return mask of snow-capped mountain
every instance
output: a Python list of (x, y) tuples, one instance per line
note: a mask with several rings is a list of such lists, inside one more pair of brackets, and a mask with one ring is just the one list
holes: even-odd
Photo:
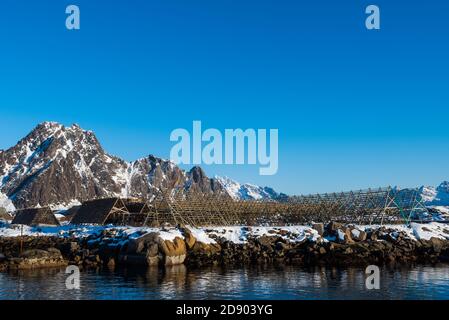
[(275, 192), (272, 188), (268, 187), (262, 187), (247, 183), (241, 184), (227, 177), (214, 176), (216, 181), (223, 186), (228, 195), (234, 199), (255, 200), (265, 200), (267, 199), (280, 200), (285, 197), (287, 197), (286, 195)]
[(427, 206), (449, 206), (449, 181), (443, 181), (438, 187), (426, 186), (421, 187), (421, 195), (423, 200)]
[(9, 209), (49, 205), (55, 208), (68, 207), (89, 199), (114, 196), (150, 199), (157, 190), (180, 188), (206, 193), (225, 193), (223, 185), (215, 179), (209, 179), (200, 167), (195, 167), (188, 172), (183, 171), (171, 161), (158, 158), (152, 155), (132, 162), (127, 162), (121, 159), (110, 155), (105, 152), (92, 131), (83, 130), (77, 125), (66, 127), (56, 122), (44, 122), (36, 127), (33, 131), (11, 148), (0, 152), (0, 205)]

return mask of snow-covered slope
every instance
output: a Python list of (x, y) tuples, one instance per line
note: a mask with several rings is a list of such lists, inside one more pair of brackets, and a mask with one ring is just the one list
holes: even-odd
[(259, 200), (272, 199), (277, 200), (281, 195), (276, 192), (271, 188), (267, 187), (262, 187), (247, 183), (245, 184), (241, 184), (227, 177), (215, 176), (215, 180), (222, 185), (225, 190), (233, 199), (254, 200)]
[(437, 188), (431, 186), (421, 187), (421, 195), (426, 205), (431, 206), (449, 206), (449, 182), (444, 180)]

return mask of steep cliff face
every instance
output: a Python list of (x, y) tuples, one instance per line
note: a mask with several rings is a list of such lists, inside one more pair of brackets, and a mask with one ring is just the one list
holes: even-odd
[(117, 196), (124, 197), (136, 197), (150, 199), (156, 191), (177, 188), (203, 193), (227, 193), (225, 186), (218, 180), (208, 178), (200, 167), (195, 167), (187, 173), (171, 162), (151, 155), (133, 162), (128, 162), (108, 154), (103, 149), (93, 132), (84, 130), (76, 125), (68, 127), (52, 122), (46, 122), (39, 125), (29, 134), (8, 150), (0, 151), (0, 192), (3, 202), (8, 204), (10, 210), (12, 202), (16, 208), (50, 205), (54, 207), (62, 207), (81, 202), (92, 198)]

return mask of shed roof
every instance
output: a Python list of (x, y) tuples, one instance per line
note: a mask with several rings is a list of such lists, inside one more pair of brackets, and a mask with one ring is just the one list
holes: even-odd
[(59, 222), (49, 207), (44, 207), (42, 208), (32, 208), (24, 209), (16, 211), (15, 216), (11, 224), (20, 224), (32, 226), (35, 225), (49, 225), (60, 226)]
[(71, 221), (72, 224), (104, 224), (107, 220), (110, 214), (116, 212), (128, 212), (123, 202), (120, 198), (105, 198), (103, 199), (99, 199), (87, 201), (83, 203), (74, 216)]

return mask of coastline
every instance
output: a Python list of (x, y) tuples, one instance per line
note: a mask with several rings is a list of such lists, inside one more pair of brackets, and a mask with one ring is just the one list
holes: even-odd
[(357, 266), (420, 263), (425, 264), (449, 261), (449, 225), (438, 223), (389, 226), (364, 226), (344, 225), (334, 222), (325, 225), (272, 227), (222, 227), (201, 229), (185, 227), (167, 228), (85, 227), (66, 226), (51, 232), (51, 228), (30, 228), (24, 236), (6, 236), (4, 231), (0, 239), (0, 271), (20, 269), (40, 268), (69, 265), (77, 265), (80, 269), (122, 266), (163, 267), (182, 264), (193, 268), (214, 265), (232, 266), (278, 264), (305, 266)]

